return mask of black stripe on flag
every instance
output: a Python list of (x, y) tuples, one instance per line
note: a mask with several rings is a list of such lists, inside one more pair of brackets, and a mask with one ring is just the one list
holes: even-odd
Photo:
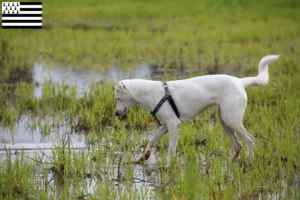
[(2, 29), (42, 29), (42, 26), (2, 26)]
[(20, 5), (42, 5), (42, 2), (20, 2)]
[(20, 8), (20, 11), (42, 11), (42, 8)]
[(2, 23), (42, 23), (42, 20), (2, 20)]
[(42, 17), (42, 14), (2, 14), (2, 17)]

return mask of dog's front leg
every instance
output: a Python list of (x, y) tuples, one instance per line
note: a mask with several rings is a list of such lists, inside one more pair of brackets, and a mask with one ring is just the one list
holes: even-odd
[(167, 158), (167, 166), (169, 166), (171, 160), (171, 156), (175, 156), (176, 154), (176, 149), (178, 137), (179, 129), (179, 125), (175, 124), (169, 124), (167, 125), (169, 132), (170, 136), (169, 137), (169, 146)]
[(148, 159), (150, 157), (151, 149), (157, 142), (160, 139), (167, 133), (168, 129), (166, 125), (162, 125), (156, 133), (150, 140), (146, 148), (144, 153), (139, 156), (135, 161), (132, 162), (136, 164), (143, 162), (143, 161)]

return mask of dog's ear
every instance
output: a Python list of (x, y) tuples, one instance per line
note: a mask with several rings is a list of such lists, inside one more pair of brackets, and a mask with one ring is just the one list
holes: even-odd
[(124, 91), (127, 90), (127, 89), (126, 85), (122, 82), (120, 82), (120, 84), (122, 88)]
[(115, 87), (116, 90), (119, 91), (126, 91), (127, 90), (127, 86), (122, 82), (120, 81)]

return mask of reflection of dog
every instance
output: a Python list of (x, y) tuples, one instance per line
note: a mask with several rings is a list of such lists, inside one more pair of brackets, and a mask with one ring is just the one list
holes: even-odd
[(154, 144), (169, 131), (170, 133), (168, 155), (168, 162), (171, 153), (175, 153), (180, 123), (192, 119), (207, 107), (216, 104), (218, 107), (219, 119), (226, 133), (230, 139), (234, 150), (232, 159), (234, 160), (238, 155), (242, 147), (241, 143), (236, 136), (236, 132), (239, 132), (244, 138), (248, 147), (251, 157), (253, 157), (253, 150), (254, 138), (244, 127), (242, 122), (247, 100), (247, 95), (244, 89), (250, 85), (257, 85), (262, 86), (267, 84), (269, 79), (268, 69), (268, 65), (278, 59), (279, 55), (270, 55), (262, 58), (258, 67), (259, 74), (255, 77), (239, 78), (227, 75), (209, 75), (196, 77), (188, 79), (172, 81), (167, 82), (168, 91), (172, 96), (180, 114), (179, 118), (175, 114), (174, 110), (169, 101), (161, 102), (166, 92), (161, 82), (157, 81), (141, 80), (134, 79), (132, 80), (121, 80), (115, 87), (115, 96), (117, 103), (115, 115), (119, 116), (123, 116), (134, 104), (138, 104), (150, 112), (154, 110), (159, 102), (161, 105), (155, 116), (164, 123), (150, 140), (144, 153), (134, 162), (138, 163), (150, 157), (150, 151)]

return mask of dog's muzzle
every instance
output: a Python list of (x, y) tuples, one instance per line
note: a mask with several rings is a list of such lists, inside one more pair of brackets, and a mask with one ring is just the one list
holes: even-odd
[(116, 111), (115, 114), (117, 116), (123, 116), (126, 112), (126, 108), (125, 106), (123, 113), (119, 111)]

